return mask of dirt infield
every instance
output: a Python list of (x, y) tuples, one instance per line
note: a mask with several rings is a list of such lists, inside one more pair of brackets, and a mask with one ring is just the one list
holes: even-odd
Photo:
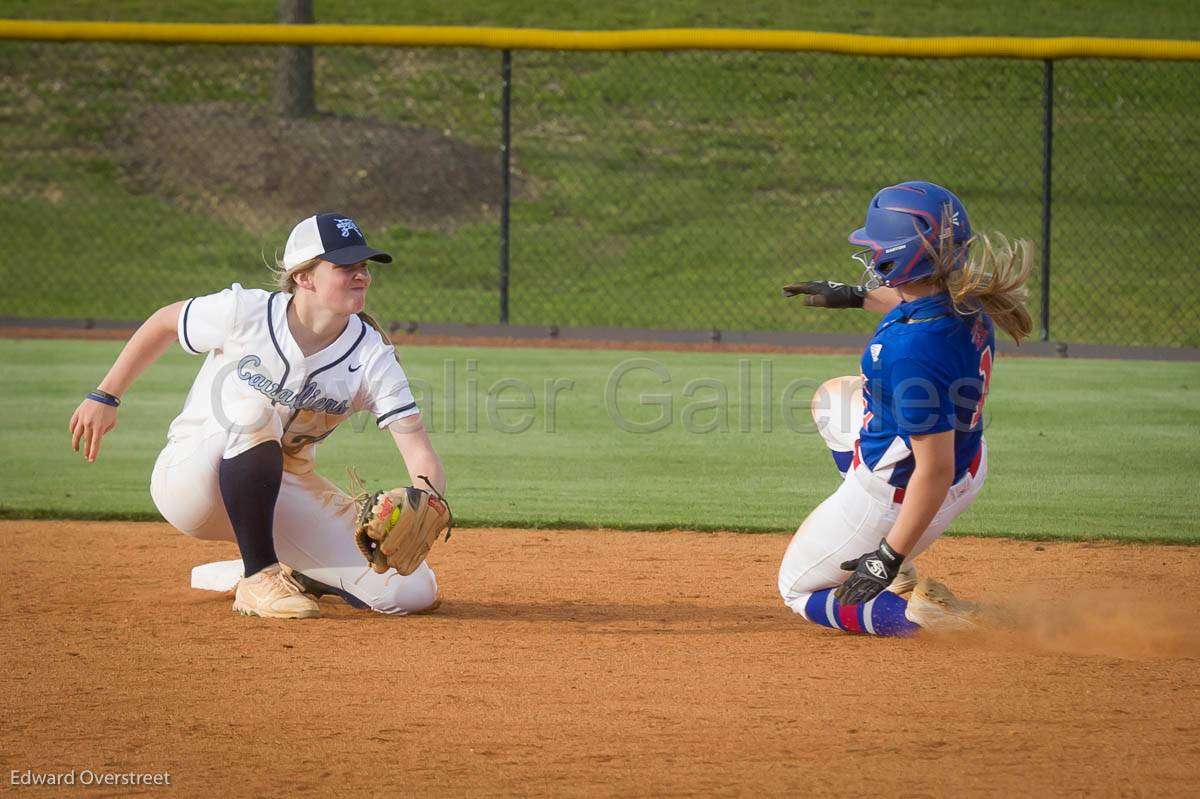
[(27, 772), (170, 772), (171, 787), (55, 789), (60, 794), (535, 796), (617, 795), (1194, 796), (1200, 757), (1200, 589), (1195, 548), (945, 539), (918, 563), (966, 595), (1001, 599), (1037, 620), (1023, 630), (954, 639), (883, 640), (840, 634), (807, 624), (781, 606), (773, 584), (787, 538), (767, 535), (461, 530), (433, 553), (445, 603), (432, 615), (392, 619), (324, 600), (322, 621), (271, 622), (235, 615), (228, 596), (188, 588), (190, 567), (236, 554), (232, 545), (191, 541), (162, 524), (0, 522), (0, 574), (3, 578), (3, 784)]

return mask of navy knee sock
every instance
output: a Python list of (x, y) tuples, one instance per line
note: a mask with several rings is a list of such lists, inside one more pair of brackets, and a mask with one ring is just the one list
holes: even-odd
[(277, 562), (273, 538), (273, 515), (281, 484), (283, 467), (282, 451), (278, 442), (270, 441), (259, 445), (235, 457), (221, 460), (219, 467), (219, 484), (224, 504), (233, 527), (244, 565), (244, 575), (248, 577)]

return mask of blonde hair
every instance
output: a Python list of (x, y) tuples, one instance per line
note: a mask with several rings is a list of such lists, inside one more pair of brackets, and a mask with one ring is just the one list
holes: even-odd
[(274, 266), (268, 264), (268, 268), (272, 274), (272, 283), (277, 290), (287, 293), (294, 293), (297, 284), (294, 277), (298, 274), (307, 272), (317, 267), (322, 259), (317, 257), (305, 261), (292, 268), (288, 269), (280, 259), (276, 257)]
[[(320, 257), (312, 258), (290, 269), (286, 268), (281, 260), (276, 257), (274, 266), (267, 265), (272, 274), (274, 287), (279, 291), (294, 294), (297, 285), (295, 277), (299, 274), (314, 270), (322, 261)], [(390, 336), (387, 330), (376, 320), (370, 315), (363, 311), (357, 314), (362, 321), (376, 330), (381, 334), (386, 342), (390, 342)]]
[[(964, 316), (974, 315), (982, 310), (1018, 344), (1032, 333), (1033, 323), (1026, 304), (1028, 294), (1025, 284), (1033, 266), (1033, 245), (1029, 240), (1021, 239), (1011, 242), (998, 232), (991, 238), (983, 234), (975, 235), (966, 246), (974, 250), (959, 269), (955, 267), (964, 259), (963, 246), (945, 238), (937, 246), (923, 239), (927, 251), (931, 253), (934, 264), (933, 274), (928, 278), (939, 290), (948, 293), (956, 312)], [(945, 223), (943, 229), (950, 229)]]

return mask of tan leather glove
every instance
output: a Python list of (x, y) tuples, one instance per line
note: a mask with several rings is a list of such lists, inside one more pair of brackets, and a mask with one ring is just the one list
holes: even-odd
[(355, 531), (356, 543), (375, 572), (382, 573), (393, 567), (401, 575), (411, 575), (425, 559), (437, 537), (444, 531), (445, 541), (449, 539), (453, 523), (452, 513), (443, 495), (433, 492), (430, 484), (431, 492), (409, 486), (371, 493), (360, 499)]

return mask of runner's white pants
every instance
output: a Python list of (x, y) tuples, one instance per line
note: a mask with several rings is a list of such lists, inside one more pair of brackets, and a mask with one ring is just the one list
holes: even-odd
[[(893, 502), (894, 488), (873, 474), (864, 463), (851, 469), (836, 491), (811, 512), (797, 530), (785, 554), (779, 572), (778, 587), (786, 605), (801, 615), (811, 593), (840, 585), (851, 573), (840, 569), (840, 564), (876, 549), (897, 520), (901, 505)], [(851, 452), (862, 424), (863, 410), (860, 379), (845, 376), (824, 383), (814, 399), (813, 414), (819, 431), (830, 449), (839, 452)], [(987, 473), (987, 443), (982, 441), (983, 450), (978, 470), (973, 476), (968, 474), (951, 487), (943, 504), (905, 561), (910, 561), (930, 546), (974, 500), (982, 489)]]
[[(434, 573), (425, 562), (410, 576), (401, 576), (393, 570), (379, 575), (368, 566), (353, 538), (355, 510), (352, 498), (311, 469), (302, 474), (284, 471), (274, 517), (274, 542), (280, 561), (316, 580), (349, 593), (374, 610), (385, 613), (403, 614), (428, 609), (437, 599), (438, 586)], [(246, 441), (246, 435), (215, 429), (188, 439), (168, 443), (157, 459), (151, 481), (151, 495), (160, 512), (168, 522), (181, 531), (200, 540), (236, 540), (219, 490), (218, 473), (220, 461), (268, 440), (279, 440), (280, 426), (268, 424), (252, 434), (256, 440)]]

